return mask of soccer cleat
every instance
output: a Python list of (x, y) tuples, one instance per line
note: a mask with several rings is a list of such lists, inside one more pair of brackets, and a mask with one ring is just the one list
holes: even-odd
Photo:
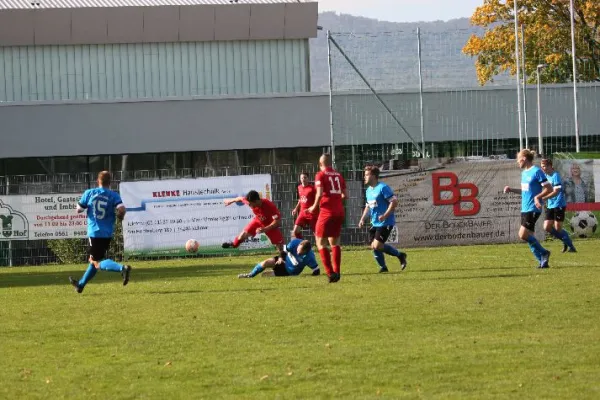
[(69, 277), (69, 281), (71, 285), (75, 288), (77, 293), (82, 293), (83, 289), (83, 288), (80, 287), (77, 280), (76, 280), (70, 276)]
[(129, 281), (132, 267), (128, 265), (124, 265), (121, 273), (123, 278), (123, 286), (127, 285)]
[(407, 266), (407, 254), (402, 252), (401, 251), (398, 257), (401, 265), (401, 270), (403, 271)]
[(222, 248), (226, 249), (229, 248), (233, 247), (233, 243), (231, 242), (225, 242), (222, 244)]
[(549, 260), (551, 253), (552, 252), (548, 251), (541, 257), (541, 262), (539, 268), (549, 268)]
[(569, 247), (568, 245), (564, 244), (563, 246), (562, 253), (567, 253), (565, 252), (573, 253), (577, 252), (575, 247)]
[(335, 283), (339, 281), (341, 277), (340, 278), (340, 274), (333, 272), (329, 277), (329, 283)]
[(312, 275), (313, 276), (319, 276), (320, 274), (320, 270), (321, 269), (317, 268), (313, 270)]
[(388, 268), (380, 268), (379, 271), (379, 273), (385, 273), (389, 272)]
[(240, 278), (252, 278), (249, 273), (243, 273), (241, 274), (240, 275), (239, 273), (238, 278), (242, 279)]

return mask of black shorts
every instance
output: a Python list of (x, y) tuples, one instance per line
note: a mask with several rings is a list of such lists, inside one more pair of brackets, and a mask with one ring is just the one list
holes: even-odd
[(89, 238), (88, 253), (91, 257), (93, 261), (99, 262), (105, 259), (112, 239), (110, 238)]
[(557, 207), (555, 208), (547, 208), (545, 214), (545, 220), (548, 221), (554, 221), (563, 222), (565, 219), (566, 207)]
[(393, 226), (385, 226), (381, 227), (372, 227), (369, 231), (370, 238), (370, 242), (372, 242), (376, 240), (382, 243), (385, 243), (389, 237), (393, 229)]
[[(274, 275), (277, 276), (289, 276), (289, 273), (286, 268), (285, 262), (282, 264), (277, 264), (273, 267)], [(281, 257), (278, 256), (274, 257), (275, 262), (277, 262), (280, 258)]]
[(535, 230), (535, 225), (541, 214), (542, 213), (534, 212), (524, 212), (526, 213), (521, 213), (521, 225), (530, 231), (534, 232)]

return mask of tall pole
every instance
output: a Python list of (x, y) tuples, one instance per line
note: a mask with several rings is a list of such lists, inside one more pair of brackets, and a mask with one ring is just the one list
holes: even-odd
[[(13, 267), (13, 251), (12, 240), (8, 240), (8, 253), (9, 267)], [(8, 174), (6, 174), (6, 181), (5, 179), (6, 185), (6, 193), (7, 197), (10, 193), (10, 183)]]
[(329, 101), (330, 123), (330, 132), (331, 154), (332, 162), (334, 169), (336, 165), (335, 158), (335, 144), (334, 131), (333, 108), (333, 85), (332, 70), (331, 47), (331, 31), (327, 29), (327, 40), (328, 62), (328, 68), (329, 90)]
[(527, 74), (526, 65), (525, 42), (525, 32), (524, 25), (521, 25), (521, 50), (523, 65), (522, 64), (523, 76), (523, 106), (524, 130), (525, 144), (525, 148), (528, 148), (528, 129), (527, 106)]
[(420, 123), (421, 137), (422, 157), (425, 158), (426, 156), (424, 134), (424, 110), (423, 89), (422, 66), (421, 34), (420, 29), (418, 26), (417, 31), (417, 35), (418, 43), (417, 41), (418, 59), (418, 65), (419, 87), (420, 109)]
[(543, 64), (539, 64), (536, 69), (537, 79), (537, 119), (538, 141), (538, 148), (540, 156), (544, 156), (543, 149), (542, 129), (541, 106), (541, 91), (540, 74), (540, 70), (546, 66)]
[(521, 93), (520, 70), (519, 42), (519, 36), (518, 13), (518, 0), (514, 0), (514, 15), (515, 47), (516, 74), (517, 97), (518, 119), (519, 146), (520, 149), (523, 149), (523, 143), (522, 120), (522, 112), (521, 108), (522, 106)]
[(575, 15), (574, 0), (570, 0), (570, 8), (571, 30), (572, 57), (573, 69), (573, 83), (574, 105), (574, 119), (575, 129), (576, 151), (578, 153), (580, 152), (579, 129), (578, 119), (577, 90), (577, 75), (576, 51), (575, 36)]

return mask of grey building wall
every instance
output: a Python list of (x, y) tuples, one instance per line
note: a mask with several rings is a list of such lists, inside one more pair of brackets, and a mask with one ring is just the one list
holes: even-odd
[[(192, 151), (267, 148), (319, 147), (330, 145), (328, 94), (301, 94), (275, 97), (233, 98), (207, 98), (126, 102), (54, 104), (0, 104), (0, 158)], [(444, 92), (429, 92), (425, 94), (425, 140), (429, 142), (462, 140), (518, 138), (516, 119), (516, 95), (511, 89), (481, 89)], [(337, 145), (391, 143), (407, 143), (408, 139), (370, 94), (350, 94), (334, 96), (334, 126)], [(542, 93), (544, 137), (570, 136), (574, 134), (571, 90), (567, 87), (548, 87)], [(600, 135), (600, 87), (590, 86), (580, 88), (579, 95), (581, 135)], [(420, 118), (417, 93), (384, 93), (384, 98), (413, 136), (419, 137)], [(536, 135), (535, 90), (528, 93), (530, 113), (528, 120), (530, 138)]]

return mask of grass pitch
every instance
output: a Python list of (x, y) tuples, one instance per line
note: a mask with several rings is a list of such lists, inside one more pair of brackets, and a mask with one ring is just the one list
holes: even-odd
[(238, 273), (247, 272), (260, 257), (180, 260), (134, 264), (130, 285), (122, 287), (119, 274), (100, 272), (81, 295), (76, 294), (66, 280), (69, 275), (81, 276), (86, 265), (0, 269), (0, 398), (196, 399), (233, 398), (528, 398), (600, 399), (600, 266), (598, 241), (578, 242), (579, 254), (560, 254), (557, 242), (547, 244), (553, 252), (550, 270), (538, 270), (526, 245), (511, 245), (409, 250), (409, 268), (401, 273), (396, 261), (388, 260), (391, 274), (379, 274), (370, 251), (344, 251), (341, 282), (329, 285), (324, 276), (316, 277), (236, 279)]

